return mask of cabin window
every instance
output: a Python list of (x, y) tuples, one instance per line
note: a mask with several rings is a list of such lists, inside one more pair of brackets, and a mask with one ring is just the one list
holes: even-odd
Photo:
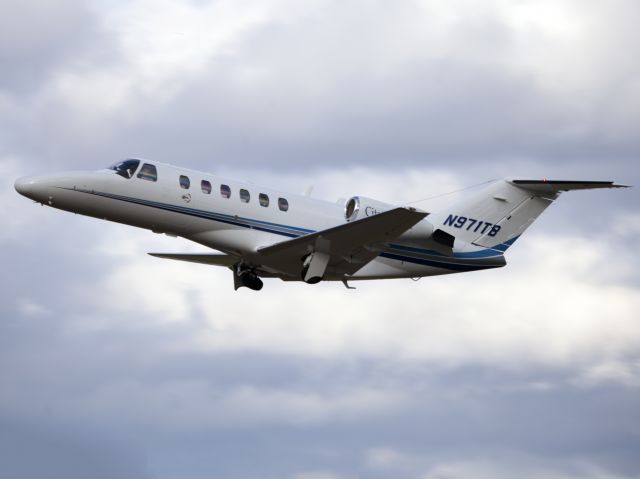
[(211, 184), (210, 182), (206, 180), (202, 180), (201, 183), (201, 189), (203, 193), (207, 194), (211, 194), (212, 188)]
[(155, 166), (151, 164), (144, 163), (136, 177), (153, 182), (157, 181), (157, 171)]
[(269, 199), (268, 195), (264, 194), (265, 193), (260, 193), (259, 196), (259, 204), (264, 207), (268, 207), (269, 205)]
[(244, 189), (240, 189), (240, 198), (241, 202), (248, 203), (249, 203), (250, 199), (250, 194), (248, 190)]
[(231, 190), (229, 186), (224, 184), (223, 183), (220, 187), (220, 193), (222, 197), (227, 199), (231, 197)]
[(281, 211), (288, 211), (289, 207), (289, 203), (288, 203), (287, 199), (281, 197), (279, 198), (278, 199), (278, 206)]
[(190, 180), (187, 176), (183, 175), (180, 175), (179, 180), (179, 181), (181, 188), (185, 189), (189, 189), (190, 187)]
[(127, 179), (132, 178), (134, 174), (140, 163), (140, 160), (129, 159), (124, 161), (119, 162), (109, 167), (109, 169), (113, 170), (119, 175)]

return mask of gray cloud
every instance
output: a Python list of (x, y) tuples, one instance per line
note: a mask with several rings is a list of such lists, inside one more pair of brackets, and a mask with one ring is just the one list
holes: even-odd
[(3, 475), (11, 477), (50, 477), (54, 478), (88, 476), (104, 479), (119, 478), (138, 478), (153, 477), (149, 472), (143, 459), (139, 452), (135, 453), (119, 444), (106, 440), (100, 439), (100, 432), (86, 427), (77, 432), (68, 423), (60, 424), (46, 415), (37, 414), (26, 420), (18, 420), (14, 418), (0, 417), (0, 423), (2, 430), (0, 434), (0, 457)]
[(94, 13), (85, 2), (73, 1), (36, 1), (28, 3), (12, 2), (4, 2), (0, 8), (0, 63), (3, 73), (0, 79), (0, 92), (25, 99), (34, 94), (51, 80), (57, 69), (82, 66), (73, 63), (80, 57), (88, 56), (97, 64), (107, 61), (109, 57), (108, 44), (102, 41), (100, 26)]
[[(195, 166), (236, 163), (277, 165), (297, 168), (320, 162), (324, 165), (350, 163), (459, 165), (480, 174), (488, 168), (502, 170), (515, 161), (557, 166), (558, 161), (574, 169), (606, 157), (609, 166), (629, 175), (629, 165), (638, 150), (638, 97), (632, 84), (637, 73), (635, 30), (629, 20), (639, 15), (630, 1), (606, 9), (593, 3), (589, 9), (567, 2), (559, 7), (559, 15), (568, 10), (576, 17), (565, 28), (591, 28), (594, 34), (606, 33), (592, 49), (590, 31), (581, 32), (577, 39), (533, 22), (529, 30), (509, 20), (519, 9), (496, 5), (449, 18), (457, 9), (407, 4), (391, 9), (381, 5), (352, 3), (335, 10), (330, 2), (283, 20), (274, 11), (271, 18), (238, 35), (229, 35), (230, 48), (205, 48), (202, 43), (191, 45), (203, 51), (197, 75), (189, 69), (174, 78), (160, 62), (156, 79), (162, 94), (154, 96), (143, 66), (129, 66), (126, 59), (139, 53), (135, 44), (121, 42), (129, 28), (147, 29), (165, 40), (147, 24), (118, 25), (118, 16), (100, 26), (122, 52), (121, 61), (106, 62), (95, 52), (105, 49), (101, 44), (79, 55), (88, 66), (80, 68), (59, 58), (58, 77), (70, 74), (78, 77), (78, 86), (94, 93), (93, 114), (90, 103), (77, 103), (77, 90), (50, 90), (23, 113), (18, 110), (12, 120), (22, 122), (18, 140), (24, 153), (51, 158), (57, 164), (85, 165), (94, 163), (98, 150), (103, 161), (133, 152), (165, 161), (184, 156)], [(56, 140), (25, 143), (24, 132), (33, 137), (44, 128), (55, 135)], [(120, 96), (125, 91), (122, 104), (105, 112), (99, 106)], [(140, 83), (123, 88), (118, 82), (127, 74)], [(167, 38), (184, 33), (168, 25)], [(546, 58), (538, 59), (538, 48), (548, 48)], [(602, 23), (591, 24), (594, 15), (602, 15)], [(604, 22), (605, 18), (617, 27), (615, 33)], [(91, 117), (87, 124), (81, 121), (88, 113)], [(71, 121), (58, 122), (61, 114)]]
[[(111, 304), (125, 300), (124, 295), (101, 289), (103, 274), (123, 267), (137, 255), (135, 249), (123, 257), (104, 258), (89, 247), (108, 231), (125, 229), (28, 205), (48, 220), (27, 232), (40, 237), (55, 224), (68, 232), (40, 246), (5, 241), (3, 262), (13, 274), (2, 303), (0, 330), (2, 391), (0, 405), (5, 424), (0, 451), (8, 471), (16, 471), (24, 477), (38, 477), (45, 467), (53, 477), (97, 471), (105, 476), (191, 477), (228, 476), (292, 477), (305, 471), (330, 471), (338, 477), (415, 477), (451, 468), (462, 478), (481, 466), (488, 476), (508, 475), (518, 467), (531, 473), (564, 477), (634, 477), (639, 467), (637, 456), (637, 385), (612, 382), (581, 383), (577, 378), (593, 359), (545, 364), (513, 357), (511, 361), (484, 364), (479, 356), (457, 365), (439, 361), (337, 353), (321, 358), (275, 350), (260, 352), (260, 346), (219, 351), (192, 346), (192, 338), (225, 334), (221, 323), (211, 323), (197, 307), (183, 321), (163, 322), (163, 312), (151, 312), (143, 305), (117, 313), (82, 295), (88, 283)], [(215, 317), (232, 313), (236, 327), (248, 322), (245, 315), (216, 300), (215, 290), (226, 287), (224, 274), (206, 286)], [(357, 305), (374, 299), (365, 286), (349, 308), (331, 310), (347, 326)], [(123, 287), (124, 294), (141, 297), (152, 282)], [(621, 357), (630, 364), (639, 361), (636, 348)], [(253, 298), (256, 308), (268, 308), (264, 298)], [(57, 281), (47, 281), (39, 272), (59, 275)], [(41, 458), (37, 464), (21, 459), (25, 456)], [(308, 294), (295, 286), (288, 294)], [(505, 286), (497, 278), (490, 288)], [(373, 311), (369, 327), (377, 328)], [(266, 313), (256, 321), (271, 321)], [(444, 331), (430, 333), (445, 339)], [(447, 321), (461, 321), (452, 313)], [(197, 302), (195, 291), (186, 296)], [(493, 314), (483, 321), (499, 320)], [(159, 292), (169, 293), (169, 283)]]
[(0, 474), (10, 476), (314, 478), (514, 477), (637, 477), (640, 361), (637, 324), (638, 261), (632, 248), (640, 236), (637, 191), (576, 193), (562, 198), (509, 254), (509, 268), (484, 275), (362, 285), (353, 295), (331, 284), (312, 288), (269, 281), (264, 295), (231, 295), (227, 271), (162, 262), (145, 256), (146, 251), (187, 249), (181, 242), (36, 206), (15, 194), (11, 185), (15, 176), (60, 169), (97, 168), (124, 156), (137, 156), (245, 177), (299, 192), (314, 181), (318, 195), (331, 199), (356, 193), (406, 202), (505, 175), (584, 177), (638, 183), (638, 7), (631, 1), (484, 3), (410, 2), (391, 6), (374, 2), (247, 2), (241, 9), (232, 2), (137, 2), (109, 4), (62, 2), (33, 5), (1, 5), (0, 164), (2, 174), (0, 252), (4, 272), (0, 308)]

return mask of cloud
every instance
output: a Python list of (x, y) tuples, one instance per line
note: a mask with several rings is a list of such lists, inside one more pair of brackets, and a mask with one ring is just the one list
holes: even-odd
[(153, 476), (138, 454), (133, 453), (134, 446), (129, 444), (129, 451), (112, 439), (108, 440), (97, 439), (88, 431), (76, 431), (50, 420), (23, 422), (1, 416), (2, 434), (0, 434), (0, 456), (3, 474), (13, 477), (49, 477), (53, 478), (89, 476), (101, 479), (130, 478), (148, 478)]
[[(164, 467), (198, 478), (197, 466), (228, 476), (231, 470), (251, 474), (259, 464), (273, 472), (273, 477), (294, 476), (304, 471), (356, 478), (367, 450), (388, 447), (403, 454), (425, 444), (440, 452), (431, 460), (372, 470), (373, 477), (417, 477), (421, 474), (463, 476), (476, 466), (487, 475), (506, 475), (510, 469), (493, 456), (487, 458), (480, 445), (516, 450), (513, 465), (535, 474), (575, 477), (583, 473), (629, 477), (636, 466), (631, 425), (636, 414), (638, 330), (635, 317), (637, 299), (632, 250), (622, 250), (612, 258), (609, 247), (621, 237), (633, 241), (633, 229), (612, 226), (633, 224), (633, 216), (615, 216), (599, 238), (572, 234), (553, 210), (545, 213), (552, 221), (528, 233), (509, 251), (510, 265), (498, 271), (407, 281), (357, 283), (357, 291), (347, 291), (339, 284), (302, 285), (268, 281), (264, 293), (232, 292), (229, 270), (148, 258), (148, 251), (199, 251), (202, 247), (140, 230), (76, 216), (24, 202), (15, 202), (16, 210), (25, 211), (23, 223), (5, 236), (3, 263), (14, 275), (5, 290), (1, 339), (5, 381), (0, 396), (0, 410), (24, 427), (25, 418), (56, 417), (75, 427), (83, 427), (98, 440), (112, 441), (121, 446), (145, 443), (154, 468)], [(352, 169), (347, 173), (328, 169), (315, 176), (318, 196), (332, 199), (352, 192), (408, 200), (461, 188), (461, 181), (445, 169), (397, 171)], [(306, 189), (308, 176), (247, 170), (241, 174), (292, 190)], [(277, 458), (294, 446), (300, 459), (286, 464)], [(556, 457), (557, 453), (599, 458), (578, 463)], [(611, 442), (623, 442), (618, 456), (602, 452)], [(456, 195), (446, 195), (420, 204), (427, 209)], [(254, 458), (255, 463), (240, 464), (240, 450)], [(477, 462), (463, 460), (464, 451), (480, 456)], [(24, 238), (48, 238), (36, 247)], [(276, 437), (268, 447), (259, 439), (265, 435)], [(335, 459), (342, 453), (355, 459), (346, 462)], [(578, 194), (559, 200), (570, 205)], [(547, 439), (552, 424), (556, 439)], [(318, 307), (318, 297), (331, 307)]]
[[(135, 308), (154, 322), (179, 321), (198, 325), (191, 342), (193, 347), (214, 351), (252, 350), (324, 357), (343, 356), (416, 359), (445, 364), (475, 363), (518, 364), (537, 363), (575, 365), (632, 354), (640, 343), (640, 330), (635, 320), (638, 301), (636, 287), (620, 282), (629, 272), (626, 254), (612, 259), (608, 253), (609, 238), (596, 241), (591, 238), (531, 234), (523, 237), (507, 254), (513, 264), (500, 271), (424, 279), (419, 284), (398, 280), (391, 285), (372, 282), (355, 283), (359, 290), (348, 292), (338, 283), (329, 283), (313, 287), (300, 284), (281, 284), (276, 280), (266, 281), (267, 295), (256, 295), (243, 291), (230, 295), (231, 276), (228, 270), (173, 262), (164, 262), (145, 256), (146, 251), (157, 250), (160, 241), (147, 242), (147, 236), (130, 237), (125, 242), (130, 247), (140, 241), (103, 279), (96, 293), (86, 292), (98, 309), (122, 314)], [(327, 316), (324, 310), (315, 306), (319, 294), (331, 303), (337, 314)], [(98, 250), (124, 241), (105, 237)], [(280, 314), (266, 317), (255, 311), (278, 310)], [(392, 302), (384, 292), (390, 287), (395, 288)], [(174, 242), (167, 240), (159, 251), (164, 251)]]
[(0, 312), (0, 462), (13, 477), (181, 477), (347, 478), (360, 477), (636, 477), (638, 469), (639, 380), (638, 261), (633, 248), (639, 235), (636, 190), (583, 192), (562, 196), (508, 253), (509, 266), (500, 270), (411, 281), (363, 282), (352, 292), (337, 284), (304, 285), (267, 280), (264, 292), (232, 291), (230, 271), (151, 258), (146, 252), (202, 251), (200, 246), (115, 224), (93, 220), (34, 205), (13, 191), (15, 177), (78, 168), (96, 169), (126, 156), (140, 156), (299, 192), (314, 184), (313, 197), (331, 200), (362, 195), (436, 211), (474, 185), (502, 176), (609, 179), (637, 185), (639, 176), (638, 5), (632, 1), (417, 1), (397, 3), (275, 0), (266, 2), (136, 1), (128, 2), (41, 2), (0, 4), (0, 147), (0, 258), (4, 270)]
[(22, 231), (29, 222), (27, 214), (14, 214), (17, 212), (27, 211), (27, 206), (21, 198), (17, 196), (12, 182), (20, 176), (20, 165), (18, 159), (8, 158), (2, 158), (0, 161), (0, 176), (6, 180), (2, 182), (0, 193), (0, 200), (5, 207), (0, 212), (0, 221), (2, 221), (3, 227), (0, 231), (0, 239), (6, 239), (13, 238)]
[(37, 91), (43, 85), (48, 85), (59, 66), (73, 64), (74, 57), (86, 53), (89, 48), (93, 52), (105, 46), (100, 40), (100, 32), (96, 30), (96, 19), (90, 8), (85, 2), (62, 0), (44, 1), (37, 0), (27, 4), (19, 2), (4, 2), (0, 7), (0, 61), (3, 66), (3, 74), (0, 80), (0, 97), (12, 94), (25, 98)]
[(576, 383), (581, 386), (593, 387), (599, 384), (608, 382), (622, 384), (629, 387), (640, 387), (640, 361), (629, 362), (610, 360), (606, 360), (588, 368), (576, 379)]
[(372, 471), (383, 470), (390, 477), (419, 477), (423, 479), (454, 479), (474, 477), (481, 478), (508, 478), (517, 475), (527, 478), (544, 478), (565, 479), (586, 477), (596, 479), (625, 477), (602, 469), (585, 458), (580, 458), (550, 463), (532, 455), (523, 455), (506, 450), (488, 452), (486, 455), (459, 460), (447, 460), (443, 458), (433, 458), (427, 453), (423, 454), (409, 453), (388, 448), (378, 448), (367, 451), (366, 456), (366, 462)]
[(247, 2), (240, 8), (233, 2), (197, 3), (167, 1), (161, 2), (137, 1), (105, 5), (99, 12), (103, 30), (112, 38), (119, 53), (117, 63), (86, 69), (73, 68), (60, 71), (52, 87), (55, 96), (59, 97), (63, 103), (79, 112), (87, 112), (89, 104), (94, 115), (99, 115), (138, 110), (136, 103), (163, 102), (173, 97), (195, 76), (202, 73), (212, 59), (228, 50), (232, 50), (234, 43), (255, 25), (268, 20), (269, 6), (258, 2)]
[(49, 311), (38, 303), (34, 302), (27, 298), (21, 298), (18, 302), (20, 312), (25, 316), (38, 316), (50, 313)]
[(296, 479), (337, 479), (346, 478), (346, 476), (338, 475), (330, 472), (320, 471), (307, 471), (305, 472), (297, 473), (291, 478)]
[(583, 168), (584, 158), (607, 157), (608, 165), (624, 171), (637, 148), (637, 105), (634, 19), (639, 14), (631, 1), (602, 5), (598, 2), (518, 2), (461, 3), (412, 2), (392, 7), (374, 3), (298, 2), (163, 2), (150, 8), (144, 0), (91, 7), (97, 39), (75, 54), (74, 62), (54, 54), (51, 75), (26, 99), (9, 89), (0, 104), (0, 112), (8, 122), (6, 147), (49, 159), (59, 167), (111, 162), (122, 155), (137, 155), (169, 162), (184, 157), (193, 167), (267, 164), (298, 168), (316, 164), (347, 164), (463, 165), (477, 173), (501, 171), (507, 166), (558, 166), (558, 161)]

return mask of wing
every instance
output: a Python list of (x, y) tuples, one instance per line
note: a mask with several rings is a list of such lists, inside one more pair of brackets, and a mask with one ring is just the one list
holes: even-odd
[(150, 255), (158, 258), (178, 260), (182, 261), (227, 267), (232, 266), (239, 261), (239, 258), (235, 256), (223, 254), (176, 254), (154, 253), (147, 253)]
[(399, 207), (379, 214), (279, 243), (258, 249), (258, 253), (264, 260), (264, 264), (299, 278), (303, 269), (303, 258), (312, 253), (317, 253), (323, 257), (321, 270), (330, 270), (333, 275), (353, 274), (367, 263), (379, 255), (382, 244), (396, 238), (426, 217), (428, 213), (411, 208)]

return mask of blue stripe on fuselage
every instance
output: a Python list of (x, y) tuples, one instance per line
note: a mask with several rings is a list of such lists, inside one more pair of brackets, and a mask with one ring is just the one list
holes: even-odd
[(504, 266), (504, 263), (498, 264), (493, 263), (489, 264), (475, 263), (471, 264), (467, 263), (457, 263), (445, 262), (440, 260), (428, 258), (423, 258), (409, 257), (386, 252), (382, 252), (379, 256), (386, 258), (399, 261), (445, 269), (447, 269), (461, 272), (495, 268)]
[[(466, 263), (455, 262), (456, 259), (474, 259), (478, 260), (501, 257), (503, 252), (518, 238), (513, 239), (492, 248), (471, 252), (457, 252), (451, 257), (447, 256), (432, 250), (396, 244), (389, 244), (389, 249), (380, 254), (381, 257), (411, 263), (458, 271), (469, 271), (499, 267), (504, 264), (474, 262)], [(66, 190), (89, 194), (177, 213), (246, 228), (250, 228), (269, 233), (294, 238), (315, 232), (314, 230), (253, 219), (229, 215), (164, 203), (108, 193), (81, 189), (61, 188)], [(417, 255), (420, 257), (398, 254), (401, 252)], [(451, 258), (455, 261), (446, 261), (447, 258)]]

